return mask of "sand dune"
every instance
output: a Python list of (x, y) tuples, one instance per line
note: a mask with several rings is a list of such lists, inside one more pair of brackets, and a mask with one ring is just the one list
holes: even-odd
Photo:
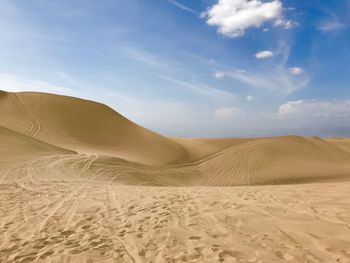
[(153, 165), (171, 163), (181, 160), (185, 155), (185, 151), (182, 146), (165, 137), (143, 128), (130, 121), (110, 108), (104, 105), (90, 101), (68, 97), (41, 93), (3, 93), (0, 97), (0, 125), (4, 126), (27, 135), (58, 146), (80, 152), (86, 152), (110, 155), (141, 163)]
[(236, 138), (206, 139), (165, 137), (137, 125), (105, 105), (81, 99), (42, 93), (14, 93), (0, 92), (0, 262), (80, 262), (84, 263), (103, 262), (309, 262), (350, 262), (350, 207), (348, 203), (350, 188), (350, 139), (291, 136), (264, 138)]
[[(330, 180), (344, 180), (349, 176), (350, 152), (348, 139), (333, 139), (325, 140), (315, 137), (306, 138), (295, 136), (249, 139), (230, 138), (216, 139), (200, 139), (168, 138), (143, 128), (132, 122), (105, 105), (81, 99), (42, 93), (8, 93), (2, 92), (0, 96), (0, 125), (41, 141), (63, 148), (81, 153), (107, 156), (114, 168), (119, 169), (126, 169), (128, 178), (123, 183), (131, 184), (184, 185), (184, 184), (218, 186), (312, 182)], [(123, 168), (115, 164), (121, 159), (129, 163)]]
[(330, 138), (326, 140), (329, 141), (331, 143), (335, 145), (341, 149), (347, 152), (350, 152), (350, 139), (348, 138)]
[(199, 164), (200, 169), (206, 179), (204, 185), (240, 185), (273, 184), (311, 182), (328, 180), (349, 179), (350, 163), (350, 157), (348, 153), (328, 142), (319, 138), (307, 138), (296, 136), (288, 136), (284, 137), (266, 138), (256, 140), (236, 146), (230, 148), (222, 153)]

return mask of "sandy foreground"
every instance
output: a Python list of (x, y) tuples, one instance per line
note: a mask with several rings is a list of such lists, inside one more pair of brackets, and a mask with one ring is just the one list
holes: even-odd
[(108, 182), (101, 182), (93, 174), (81, 180), (63, 181), (36, 181), (28, 187), (10, 184), (0, 184), (0, 262), (285, 262), (350, 262), (350, 183), (336, 183), (276, 186), (218, 187), (155, 187), (121, 186)]
[(9, 93), (0, 91), (0, 262), (83, 262), (260, 262), (350, 262), (350, 139), (289, 136), (266, 138), (188, 139), (165, 137), (135, 124), (105, 105), (75, 98), (41, 93)]

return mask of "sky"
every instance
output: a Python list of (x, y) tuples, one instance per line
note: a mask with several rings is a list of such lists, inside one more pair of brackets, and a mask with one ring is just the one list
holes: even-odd
[(299, 1), (287, 0), (106, 0), (0, 0), (0, 89), (8, 91), (39, 91), (79, 97), (105, 103), (134, 122), (165, 135), (191, 137), (262, 136), (293, 134), (327, 136), (350, 136), (350, 0)]

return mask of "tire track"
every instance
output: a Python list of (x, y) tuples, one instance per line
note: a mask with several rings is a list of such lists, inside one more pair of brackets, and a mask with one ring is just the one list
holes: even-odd
[[(65, 224), (67, 230), (69, 227), (71, 222), (72, 222), (78, 208), (79, 204), (79, 201), (84, 198), (82, 198), (83, 193), (86, 192), (86, 188), (89, 183), (93, 181), (97, 178), (102, 175), (101, 173), (97, 173), (96, 175), (85, 182), (73, 196), (71, 196), (70, 200), (66, 200), (71, 202), (71, 204), (66, 211), (66, 213), (67, 219)], [(82, 155), (85, 159), (85, 163), (83, 165), (79, 170), (80, 170), (80, 175), (82, 175), (88, 171), (93, 163), (99, 158), (99, 156), (95, 154), (90, 154), (92, 155)], [(81, 157), (81, 155), (80, 155), (77, 157)]]
[[(110, 231), (117, 241), (122, 247), (129, 259), (132, 263), (141, 263), (144, 261), (140, 258), (139, 254), (139, 250), (136, 243), (134, 239), (128, 236), (121, 238), (117, 237), (117, 236), (114, 229), (111, 229)], [(108, 202), (106, 207), (108, 212), (109, 212), (116, 209), (120, 211), (121, 213), (119, 216), (123, 222), (127, 222), (129, 220), (128, 219), (122, 211), (125, 209), (116, 199), (113, 187), (113, 181), (126, 172), (122, 172), (115, 176), (105, 184), (104, 183), (105, 190), (107, 197), (107, 202)]]
[[(88, 184), (92, 182), (100, 176), (101, 176), (101, 172), (84, 181), (79, 187), (66, 194), (60, 198), (47, 205), (42, 209), (40, 210), (38, 214), (29, 218), (28, 222), (38, 218), (40, 216), (44, 216), (44, 217), (37, 226), (35, 230), (26, 238), (26, 242), (32, 239), (34, 235), (38, 234), (43, 231), (46, 226), (48, 222), (67, 202), (71, 202), (71, 204), (66, 211), (69, 211), (68, 218), (68, 225), (74, 216), (74, 215), (78, 202), (79, 197)], [(87, 155), (79, 154), (81, 155), (75, 156), (79, 163), (82, 162), (82, 158), (85, 157), (85, 164), (81, 168), (83, 173), (88, 171), (93, 162), (100, 157), (97, 155)], [(23, 184), (19, 186), (28, 190), (32, 189), (27, 189)], [(74, 169), (75, 168), (74, 161), (72, 165)], [(20, 168), (19, 173), (22, 172)]]
[(35, 137), (38, 135), (41, 129), (41, 126), (39, 122), (30, 110), (18, 97), (16, 93), (11, 92), (10, 94), (9, 92), (11, 99), (15, 102), (13, 103), (17, 104), (25, 116), (29, 124), (29, 128), (26, 132), (25, 135), (29, 136), (34, 138)]
[(9, 176), (12, 171), (13, 170), (10, 169), (6, 170), (2, 170), (1, 174), (0, 175), (1, 175), (0, 180), (0, 185), (5, 184), (6, 182), (7, 177), (9, 177)]

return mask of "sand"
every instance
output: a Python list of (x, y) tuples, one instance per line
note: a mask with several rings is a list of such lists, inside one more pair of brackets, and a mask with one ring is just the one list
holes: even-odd
[(165, 137), (135, 124), (105, 105), (90, 101), (50, 94), (29, 92), (17, 93), (0, 92), (0, 262), (255, 262), (350, 262), (350, 139), (291, 136), (264, 138), (245, 138), (205, 139)]

